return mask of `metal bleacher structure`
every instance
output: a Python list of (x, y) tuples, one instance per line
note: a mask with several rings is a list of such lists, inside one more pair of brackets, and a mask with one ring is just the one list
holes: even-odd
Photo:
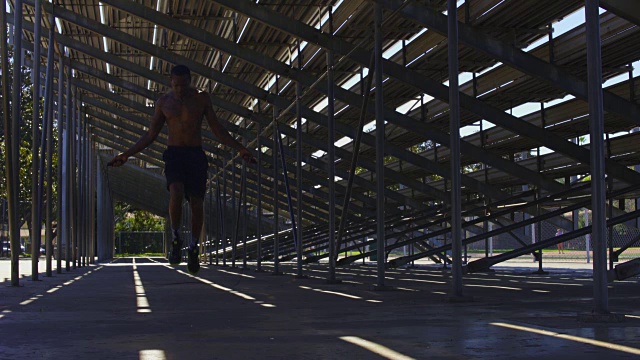
[[(43, 1), (42, 38), (34, 41), (34, 0), (25, 0), (23, 22), (24, 48), (31, 53), (34, 42), (42, 47), (43, 63), (50, 45), (55, 47), (54, 77), (78, 116), (78, 147), (91, 156), (78, 164), (78, 182), (97, 192), (97, 203), (86, 200), (79, 209), (98, 208), (97, 226), (86, 229), (98, 239), (98, 249), (87, 243), (84, 254), (106, 259), (113, 255), (113, 200), (123, 201), (161, 216), (167, 216), (168, 198), (161, 172), (166, 129), (153, 144), (121, 169), (104, 166), (115, 153), (126, 150), (146, 131), (155, 100), (168, 89), (168, 73), (176, 63), (191, 67), (194, 87), (210, 94), (218, 117), (229, 132), (246, 143), (258, 159), (258, 165), (245, 165), (206, 128), (203, 146), (210, 159), (203, 260), (221, 263), (240, 261), (263, 262), (295, 261), (299, 264), (319, 262), (342, 266), (364, 259), (377, 259), (377, 213), (384, 210), (384, 267), (398, 267), (423, 258), (447, 265), (452, 263), (450, 118), (447, 83), (449, 69), (446, 0), (319, 1), (299, 0), (248, 1), (110, 0)], [(587, 39), (585, 23), (556, 36), (552, 25), (584, 7), (584, 1), (526, 0), (458, 0), (461, 127), (476, 126), (460, 139), (463, 244), (465, 248), (465, 272), (483, 271), (500, 262), (526, 255), (542, 262), (542, 249), (561, 243), (589, 253), (590, 226), (578, 226), (578, 217), (591, 209), (590, 146), (582, 141), (590, 132), (587, 96)], [(604, 119), (610, 259), (637, 266), (639, 240), (637, 200), (640, 188), (639, 133), (633, 131), (640, 125), (640, 81), (635, 80), (632, 64), (640, 59), (640, 7), (624, 0), (600, 0), (602, 80), (627, 77), (604, 89)], [(378, 194), (377, 155), (380, 134), (366, 125), (376, 119), (376, 97), (382, 88), (384, 100), (384, 195)], [(374, 3), (383, 6), (384, 86), (375, 83), (374, 75)], [(526, 115), (516, 116), (511, 113), (521, 105), (537, 106)], [(48, 41), (46, 29), (55, 28), (54, 43)], [(336, 110), (326, 104), (333, 90)], [(68, 125), (64, 111), (57, 121)], [(384, 209), (379, 208), (378, 197), (384, 196)], [(6, 19), (13, 24), (13, 7)], [(351, 139), (330, 147), (345, 136)]]

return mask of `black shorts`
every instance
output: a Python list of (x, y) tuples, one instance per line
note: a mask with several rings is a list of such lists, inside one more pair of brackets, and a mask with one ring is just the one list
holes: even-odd
[(183, 183), (187, 200), (191, 196), (203, 198), (206, 192), (206, 186), (208, 162), (206, 155), (201, 147), (177, 146), (169, 146), (163, 154), (163, 159), (165, 163), (165, 174), (167, 182), (167, 190), (172, 183)]

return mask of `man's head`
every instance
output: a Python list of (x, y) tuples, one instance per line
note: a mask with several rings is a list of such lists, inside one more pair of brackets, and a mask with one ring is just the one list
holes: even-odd
[(176, 94), (180, 97), (184, 96), (187, 90), (190, 86), (191, 76), (189, 68), (183, 65), (177, 65), (172, 68), (171, 73), (171, 84), (172, 88)]

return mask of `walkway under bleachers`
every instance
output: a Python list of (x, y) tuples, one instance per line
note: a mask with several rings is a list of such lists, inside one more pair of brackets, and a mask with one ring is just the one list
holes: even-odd
[(186, 266), (170, 267), (162, 258), (121, 258), (111, 262), (74, 269), (47, 278), (42, 273), (38, 282), (30, 281), (30, 263), (26, 258), (21, 264), (21, 288), (9, 287), (9, 260), (0, 260), (0, 277), (5, 286), (0, 287), (0, 359), (378, 359), (472, 359), (557, 358), (567, 355), (583, 359), (639, 359), (640, 349), (640, 277), (617, 282), (610, 289), (610, 306), (613, 311), (626, 315), (624, 323), (593, 323), (578, 322), (577, 313), (590, 311), (592, 301), (591, 270), (548, 268), (549, 274), (532, 276), (530, 268), (500, 266), (495, 272), (469, 275), (464, 278), (466, 294), (474, 297), (473, 302), (453, 303), (449, 301), (449, 273), (436, 266), (389, 270), (386, 284), (396, 287), (394, 291), (374, 291), (376, 267), (360, 264), (337, 270), (343, 284), (326, 284), (326, 268), (321, 265), (305, 267), (309, 279), (296, 279), (289, 264), (282, 265), (283, 275), (273, 276), (271, 267), (265, 267), (266, 272), (211, 265), (203, 267), (197, 277), (186, 274)]

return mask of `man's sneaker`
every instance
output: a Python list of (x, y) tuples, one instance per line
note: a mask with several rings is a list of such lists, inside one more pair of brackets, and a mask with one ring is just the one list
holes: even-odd
[(193, 275), (197, 274), (200, 268), (199, 254), (199, 250), (198, 247), (190, 247), (188, 250), (188, 258), (187, 269), (189, 273)]
[(172, 242), (172, 246), (170, 255), (169, 256), (169, 261), (170, 265), (179, 265), (181, 261), (181, 254), (182, 242), (179, 238), (175, 237)]

